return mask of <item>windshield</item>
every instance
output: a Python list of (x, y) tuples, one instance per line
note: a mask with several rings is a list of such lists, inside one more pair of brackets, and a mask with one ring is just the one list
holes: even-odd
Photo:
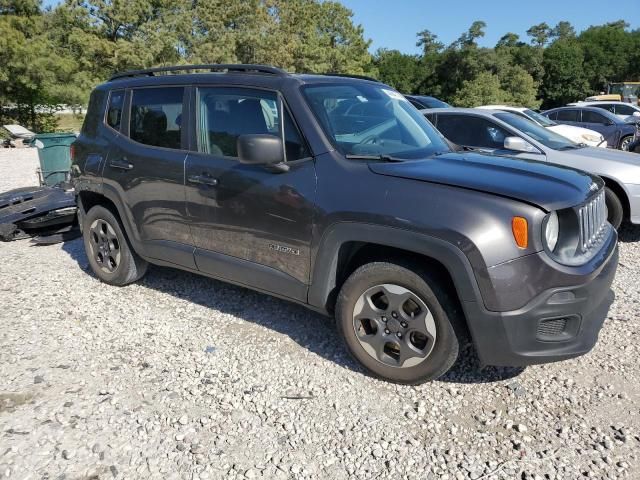
[(527, 109), (523, 111), (524, 114), (535, 122), (543, 126), (543, 127), (547, 127), (557, 125), (554, 121), (551, 120), (547, 117), (530, 109)]
[(344, 155), (389, 156), (405, 159), (415, 159), (428, 157), (437, 153), (450, 150), (445, 140), (424, 117), (421, 113), (410, 104), (400, 93), (383, 86), (363, 84), (328, 84), (304, 86), (303, 92), (312, 110), (325, 132), (339, 151)]
[(549, 148), (556, 150), (566, 150), (580, 148), (582, 146), (560, 135), (525, 118), (509, 113), (498, 113), (494, 116), (500, 119), (514, 128), (522, 132)]

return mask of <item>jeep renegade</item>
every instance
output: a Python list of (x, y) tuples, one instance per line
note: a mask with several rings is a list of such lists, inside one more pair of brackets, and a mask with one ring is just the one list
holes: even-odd
[(81, 134), (73, 146), (72, 173), (87, 256), (97, 278), (120, 287), (142, 278), (149, 263), (174, 267), (220, 279), (302, 304), (336, 318), (337, 328), (351, 354), (374, 375), (396, 382), (414, 384), (439, 377), (455, 363), (462, 339), (469, 334), (482, 363), (491, 365), (518, 366), (560, 360), (584, 354), (594, 346), (613, 297), (610, 288), (617, 265), (617, 234), (607, 221), (602, 180), (582, 171), (530, 161), (465, 152), (450, 143), (398, 92), (375, 80), (335, 75), (289, 74), (277, 68), (257, 65), (200, 65), (150, 69), (117, 74), (93, 91)]

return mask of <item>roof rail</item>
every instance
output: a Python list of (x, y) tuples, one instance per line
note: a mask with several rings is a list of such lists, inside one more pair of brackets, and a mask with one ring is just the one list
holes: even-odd
[(253, 73), (274, 75), (283, 76), (289, 74), (284, 70), (271, 66), (263, 65), (241, 64), (198, 64), (196, 65), (180, 65), (164, 67), (159, 67), (137, 70), (127, 71), (115, 74), (110, 77), (108, 81), (125, 78), (131, 78), (139, 76), (154, 76), (158, 73), (168, 73), (195, 70), (207, 70), (211, 72), (226, 72)]
[(351, 74), (329, 73), (324, 73), (319, 75), (331, 76), (348, 78), (352, 78), (366, 80), (378, 83), (382, 83), (381, 81), (372, 77), (363, 75)]

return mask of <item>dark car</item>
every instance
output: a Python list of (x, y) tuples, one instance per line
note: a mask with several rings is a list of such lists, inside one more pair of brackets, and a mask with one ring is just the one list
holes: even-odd
[(593, 107), (569, 106), (548, 110), (542, 114), (558, 123), (572, 125), (586, 128), (597, 131), (603, 135), (607, 141), (607, 147), (628, 151), (630, 145), (633, 141), (636, 130), (635, 124), (626, 122), (614, 114), (604, 109)]
[[(396, 382), (417, 383), (439, 377), (455, 363), (463, 337), (469, 332), (483, 364), (524, 365), (564, 359), (587, 353), (594, 345), (612, 299), (610, 287), (617, 264), (616, 233), (605, 220), (603, 181), (584, 172), (542, 164), (452, 151), (446, 141), (402, 95), (384, 84), (363, 79), (320, 75), (289, 74), (273, 67), (250, 65), (213, 65), (163, 68), (117, 74), (92, 92), (86, 120), (74, 148), (73, 176), (87, 257), (96, 277), (118, 287), (139, 280), (150, 263), (174, 267), (220, 279), (290, 300), (336, 318), (337, 327), (353, 357), (376, 375)], [(590, 224), (578, 223), (589, 211)]]
[(409, 101), (413, 105), (420, 110), (420, 109), (431, 108), (446, 108), (450, 107), (450, 105), (436, 98), (431, 96), (417, 95), (404, 95)]

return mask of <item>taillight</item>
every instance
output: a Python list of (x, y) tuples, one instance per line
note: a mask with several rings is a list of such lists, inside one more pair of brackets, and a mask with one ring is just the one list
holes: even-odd
[(75, 146), (73, 143), (70, 147), (70, 156), (71, 162), (73, 162), (75, 158)]

